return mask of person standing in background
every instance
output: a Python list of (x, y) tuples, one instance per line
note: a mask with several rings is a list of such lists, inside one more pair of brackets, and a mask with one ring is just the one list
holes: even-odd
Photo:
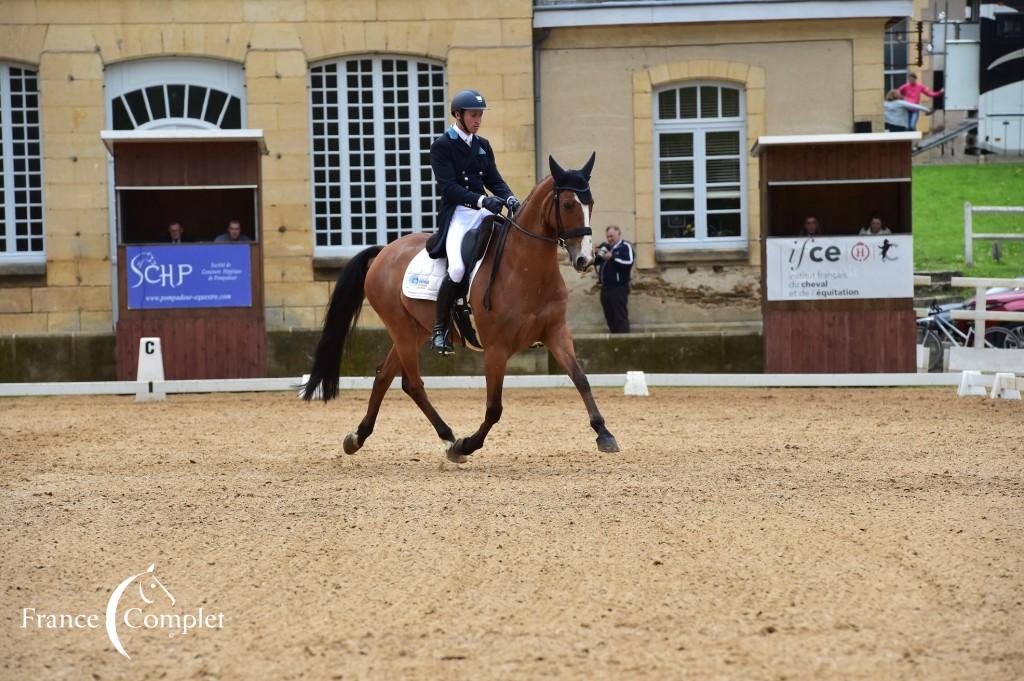
[[(943, 95), (944, 90), (933, 91), (922, 84), (918, 82), (918, 76), (911, 71), (908, 75), (908, 82), (901, 86), (898, 90), (904, 101), (912, 104), (919, 105), (922, 94), (932, 98)], [(916, 125), (920, 114), (920, 110), (910, 110), (908, 113), (908, 129), (912, 131), (916, 130)]]
[(634, 261), (634, 251), (632, 245), (621, 238), (621, 229), (614, 224), (606, 229), (606, 243), (600, 245), (596, 250), (597, 270), (599, 280), (601, 284), (601, 303), (610, 333), (629, 333), (628, 303), (630, 274)]
[(888, 92), (885, 98), (884, 106), (885, 128), (887, 132), (908, 132), (907, 124), (910, 113), (918, 113), (923, 112), (927, 114), (931, 113), (930, 109), (919, 104), (912, 103), (901, 98), (898, 90), (893, 89)]

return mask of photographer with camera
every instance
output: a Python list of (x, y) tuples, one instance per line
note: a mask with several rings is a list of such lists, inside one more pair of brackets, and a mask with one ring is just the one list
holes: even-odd
[(630, 274), (634, 261), (634, 251), (632, 245), (621, 238), (621, 229), (613, 224), (606, 229), (606, 242), (595, 248), (595, 257), (598, 277), (601, 284), (601, 303), (610, 333), (628, 333), (630, 330), (628, 314), (628, 302)]

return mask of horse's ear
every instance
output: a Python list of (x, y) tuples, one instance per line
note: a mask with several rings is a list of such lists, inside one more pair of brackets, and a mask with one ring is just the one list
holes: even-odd
[(591, 156), (587, 162), (581, 170), (582, 173), (587, 179), (589, 181), (591, 174), (596, 158), (596, 151), (592, 152)]
[(553, 156), (549, 155), (549, 168), (556, 185), (560, 185), (565, 173), (565, 172), (554, 159)]

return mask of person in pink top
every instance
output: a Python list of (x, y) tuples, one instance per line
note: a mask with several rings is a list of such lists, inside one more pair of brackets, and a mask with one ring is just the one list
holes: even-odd
[[(911, 71), (908, 75), (908, 82), (898, 88), (898, 91), (903, 100), (912, 104), (919, 105), (922, 94), (932, 98), (943, 95), (944, 90), (933, 91), (918, 82), (917, 74)], [(916, 130), (916, 125), (921, 111), (911, 109), (908, 113), (908, 129), (912, 131)]]

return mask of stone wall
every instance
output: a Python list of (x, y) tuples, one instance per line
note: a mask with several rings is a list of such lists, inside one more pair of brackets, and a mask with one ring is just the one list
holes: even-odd
[(245, 65), (249, 127), (263, 129), (269, 151), (262, 165), (266, 312), (269, 329), (319, 327), (332, 282), (314, 276), (311, 212), (308, 64), (348, 55), (389, 54), (425, 57), (445, 62), (449, 93), (472, 86), (486, 93), (490, 107), (483, 132), (501, 158), (502, 172), (515, 191), (524, 196), (534, 182), (532, 7), (530, 0), (500, 0), (477, 4), (446, 0), (224, 0), (151, 2), (147, 0), (4, 0), (0, 17), (0, 60), (38, 68), (40, 83), (44, 181), (46, 276), (0, 274), (0, 334), (33, 333), (110, 332), (113, 324), (106, 151), (99, 138), (105, 122), (104, 67), (113, 63), (150, 57), (186, 56), (221, 59)]

